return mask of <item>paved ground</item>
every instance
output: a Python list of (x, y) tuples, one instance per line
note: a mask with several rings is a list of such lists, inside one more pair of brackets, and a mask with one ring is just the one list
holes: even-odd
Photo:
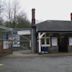
[(23, 58), (25, 57), (21, 58), (0, 58), (0, 72), (72, 72), (72, 56), (64, 56), (62, 57), (33, 57)]
[(72, 56), (72, 53), (54, 53), (42, 54), (37, 54), (39, 53), (34, 54), (30, 51), (32, 50), (18, 50), (20, 51), (15, 51), (11, 54), (10, 54), (5, 57), (10, 57), (8, 58), (13, 57), (15, 58), (20, 57), (39, 57), (43, 56), (48, 57), (53, 57), (66, 56)]

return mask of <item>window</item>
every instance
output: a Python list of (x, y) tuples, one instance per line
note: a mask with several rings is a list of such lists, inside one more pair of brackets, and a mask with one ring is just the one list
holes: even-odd
[(50, 39), (48, 38), (46, 38), (46, 44), (49, 44), (50, 43)]
[(49, 35), (49, 33), (46, 33), (46, 37), (50, 36)]
[(41, 44), (45, 44), (45, 41), (43, 37), (41, 40)]
[(50, 43), (50, 38), (48, 37), (46, 38), (42, 38), (41, 40), (41, 44), (49, 45)]
[(47, 46), (45, 45), (50, 46), (50, 40), (49, 33), (47, 33), (43, 35), (41, 39), (41, 45), (43, 46)]

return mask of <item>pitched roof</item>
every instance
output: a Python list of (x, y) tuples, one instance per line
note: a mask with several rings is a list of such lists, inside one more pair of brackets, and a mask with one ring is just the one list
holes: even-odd
[(31, 28), (13, 28), (13, 31), (20, 31), (27, 30), (31, 30)]
[(5, 27), (7, 26), (0, 25), (0, 30), (7, 32), (8, 31), (12, 31), (13, 29), (14, 28)]
[(72, 21), (65, 21), (53, 20), (48, 20), (37, 24), (36, 25), (36, 31), (41, 31), (45, 32), (50, 31), (58, 31), (56, 32), (61, 31), (66, 31), (64, 32), (69, 31), (71, 32), (72, 30)]

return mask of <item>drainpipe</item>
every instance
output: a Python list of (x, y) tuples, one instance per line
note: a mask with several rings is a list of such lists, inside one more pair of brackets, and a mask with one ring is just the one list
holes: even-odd
[(31, 39), (32, 49), (32, 53), (36, 53), (36, 45), (37, 47), (36, 42), (36, 32), (35, 19), (35, 9), (32, 9), (32, 26), (31, 35)]
[(72, 13), (70, 14), (71, 20), (72, 22)]

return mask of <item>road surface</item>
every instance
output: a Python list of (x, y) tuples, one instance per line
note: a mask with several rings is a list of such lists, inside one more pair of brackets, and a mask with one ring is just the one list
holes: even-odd
[(0, 72), (72, 72), (72, 56), (66, 56), (68, 57), (64, 56), (66, 57), (33, 57), (29, 58), (31, 57), (27, 58), (0, 58)]

